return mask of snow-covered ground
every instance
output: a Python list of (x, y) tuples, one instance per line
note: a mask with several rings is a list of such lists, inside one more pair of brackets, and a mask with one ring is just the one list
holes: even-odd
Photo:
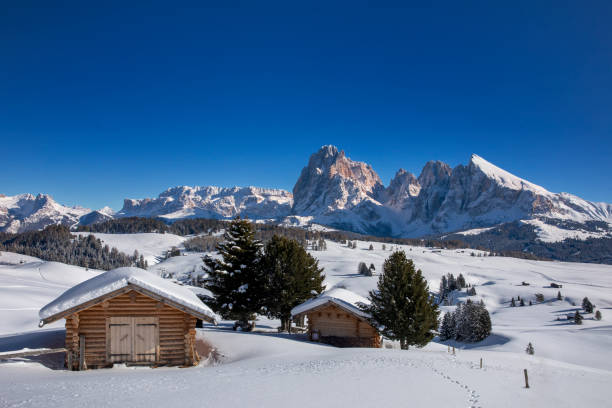
[(165, 255), (166, 251), (174, 246), (180, 247), (186, 238), (182, 236), (166, 233), (167, 234), (151, 233), (123, 234), (91, 233), (79, 233), (85, 235), (92, 234), (110, 247), (114, 247), (118, 250), (128, 255), (133, 255), (134, 251), (138, 250), (139, 254), (143, 255), (145, 260), (151, 265), (158, 263)]
[[(476, 289), (475, 300), (483, 299), (491, 315), (494, 334), (480, 344), (457, 344), (457, 356), (449, 355), (446, 344), (432, 343), (421, 350), (402, 351), (395, 349), (341, 349), (300, 341), (298, 337), (268, 333), (235, 333), (224, 327), (203, 329), (200, 334), (217, 346), (223, 356), (221, 364), (187, 369), (122, 369), (75, 372), (52, 370), (34, 362), (0, 363), (0, 406), (65, 406), (76, 399), (82, 404), (144, 406), (171, 405), (178, 400), (184, 406), (358, 406), (486, 406), (495, 407), (534, 406), (553, 407), (576, 406), (609, 406), (612, 394), (612, 333), (612, 266), (606, 265), (533, 261), (501, 257), (471, 256), (471, 250), (439, 250), (386, 244), (385, 252), (380, 243), (372, 243), (375, 250), (368, 250), (370, 243), (357, 241), (357, 250), (328, 241), (326, 251), (311, 252), (325, 269), (327, 289), (344, 288), (364, 297), (376, 286), (377, 276), (365, 277), (357, 274), (358, 262), (374, 263), (378, 274), (392, 249), (403, 248), (428, 280), (431, 288), (436, 292), (442, 273), (462, 274)], [(38, 309), (70, 286), (93, 276), (97, 272), (2, 252), (0, 270), (0, 340), (0, 352), (22, 347), (45, 347), (42, 336), (61, 341), (62, 332), (50, 331), (24, 335), (7, 335), (29, 330), (37, 331)], [(201, 265), (201, 253), (167, 259), (150, 268), (150, 272), (190, 273)], [(578, 327), (564, 317), (576, 310), (586, 295), (604, 315), (600, 322), (585, 314), (584, 324)], [(116, 242), (130, 238), (140, 253), (152, 253), (161, 249), (146, 248), (152, 240), (139, 241), (133, 237), (113, 237)], [(534, 306), (509, 307), (510, 298), (519, 295)], [(262, 320), (257, 327), (272, 331), (279, 322)], [(524, 389), (523, 369), (528, 369), (531, 389)], [(524, 351), (528, 341), (534, 345), (536, 355), (528, 356)], [(544, 294), (545, 302), (536, 304), (535, 293)], [(550, 288), (551, 281), (564, 285), (561, 289)], [(455, 293), (455, 299), (465, 300), (465, 294)], [(484, 369), (477, 367), (480, 358), (484, 359)], [(559, 289), (565, 299), (556, 300)]]

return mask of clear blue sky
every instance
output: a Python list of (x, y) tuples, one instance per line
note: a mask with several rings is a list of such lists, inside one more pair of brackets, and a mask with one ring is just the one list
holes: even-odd
[(553, 191), (567, 191), (595, 201), (612, 201), (612, 1), (434, 2), (435, 6), (397, 6), (389, 2), (316, 2), (142, 2), (53, 2), (3, 1), (0, 27), (0, 194), (48, 192), (63, 204), (121, 208), (123, 198), (151, 197), (174, 185), (251, 185), (291, 189), (310, 154), (324, 144), (335, 144), (354, 159), (370, 162), (386, 184), (400, 166), (418, 174), (426, 161), (439, 158), (452, 166), (467, 162), (474, 152), (503, 168)]

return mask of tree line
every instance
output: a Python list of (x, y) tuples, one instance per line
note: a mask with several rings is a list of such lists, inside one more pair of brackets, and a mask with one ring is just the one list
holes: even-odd
[(48, 261), (54, 261), (84, 267), (106, 270), (127, 266), (136, 266), (144, 269), (148, 266), (146, 260), (136, 252), (131, 256), (125, 254), (104, 244), (93, 235), (73, 235), (65, 225), (51, 225), (40, 231), (30, 231), (17, 234), (5, 233), (0, 233), (0, 250), (36, 257)]

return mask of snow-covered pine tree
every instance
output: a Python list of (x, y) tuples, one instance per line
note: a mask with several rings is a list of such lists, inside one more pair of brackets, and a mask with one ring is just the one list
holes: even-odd
[(247, 219), (234, 218), (224, 234), (224, 241), (218, 244), (216, 247), (221, 259), (214, 259), (208, 256), (204, 257), (204, 269), (208, 275), (205, 281), (205, 287), (213, 293), (214, 297), (209, 303), (212, 308), (224, 318), (238, 320), (241, 324), (255, 319), (255, 314), (260, 312), (265, 294), (265, 281), (257, 265), (260, 255), (261, 243), (255, 239), (255, 234), (251, 222)]
[(281, 330), (290, 330), (291, 320), (291, 309), (307, 300), (316, 296), (324, 290), (323, 281), (325, 277), (322, 273), (324, 269), (319, 267), (318, 261), (305, 251), (298, 241), (276, 235), (266, 243), (263, 254), (258, 266), (265, 278), (266, 284), (266, 294), (264, 303), (266, 314), (270, 317), (281, 319)]
[(369, 247), (370, 252), (371, 251), (374, 250), (373, 244), (370, 244)]
[(416, 269), (412, 260), (407, 259), (404, 251), (397, 251), (384, 261), (382, 273), (379, 278), (377, 289), (369, 292), (370, 305), (362, 307), (365, 311), (371, 315), (370, 321), (373, 326), (380, 329), (381, 334), (392, 340), (399, 340), (401, 349), (407, 349), (411, 345), (421, 347), (427, 344), (434, 336), (433, 332), (438, 329), (438, 311), (437, 306), (429, 293), (427, 282), (423, 277), (421, 271)]
[(441, 302), (443, 300), (446, 295), (448, 288), (448, 281), (446, 276), (444, 275), (442, 275), (442, 276), (439, 288), (439, 298)]
[(439, 331), (439, 337), (442, 342), (447, 340), (454, 339), (455, 335), (454, 318), (453, 320), (452, 312), (447, 312), (443, 317)]
[(600, 320), (602, 319), (602, 315), (600, 311), (601, 310), (597, 310), (595, 313), (595, 317), (594, 315), (595, 320), (601, 321)]
[(526, 353), (530, 355), (534, 355), (534, 348), (531, 342), (529, 342), (526, 348)]

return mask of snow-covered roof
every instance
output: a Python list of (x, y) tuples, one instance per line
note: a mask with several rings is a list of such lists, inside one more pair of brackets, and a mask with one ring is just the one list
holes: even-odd
[(335, 288), (323, 293), (317, 297), (309, 300), (293, 308), (291, 312), (292, 316), (295, 316), (316, 308), (327, 303), (333, 303), (342, 308), (351, 312), (356, 315), (366, 318), (370, 317), (370, 315), (359, 308), (359, 304), (369, 305), (371, 301), (351, 291), (341, 288)]
[(206, 318), (216, 324), (220, 320), (218, 316), (191, 291), (186, 287), (182, 286), (139, 268), (129, 267), (124, 267), (105, 272), (81, 283), (69, 289), (57, 298), (42, 308), (39, 312), (39, 316), (43, 325), (47, 320), (86, 303), (131, 285), (143, 289), (186, 308), (198, 317)]

